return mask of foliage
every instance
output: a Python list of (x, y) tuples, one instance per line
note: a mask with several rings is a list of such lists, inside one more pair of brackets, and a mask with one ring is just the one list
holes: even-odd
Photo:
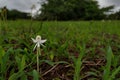
[(28, 13), (17, 11), (19, 10), (9, 10), (7, 16), (8, 14), (7, 18), (10, 19), (14, 20), (17, 19), (30, 19), (30, 16), (28, 16)]
[(83, 47), (77, 46), (79, 47), (81, 52), (80, 53), (78, 57), (75, 61), (74, 64), (75, 62), (75, 67), (74, 80), (80, 80), (81, 78), (80, 77), (80, 73), (82, 69), (82, 58), (84, 57), (85, 53), (85, 45), (84, 43)]
[(100, 9), (97, 1), (93, 0), (46, 0), (45, 3), (42, 4), (41, 12), (40, 17), (40, 19), (45, 20), (95, 20), (104, 19), (105, 17), (105, 16), (104, 12), (108, 11), (114, 7), (109, 6), (111, 7), (109, 7)]
[[(114, 80), (116, 75), (117, 74), (118, 74), (120, 70), (120, 66), (115, 69), (114, 68), (112, 72), (111, 69), (112, 64), (111, 64), (114, 57), (114, 53), (113, 55), (112, 50), (110, 46), (108, 48), (107, 54), (106, 58), (107, 56), (107, 62), (104, 70), (103, 79), (104, 80), (108, 79), (109, 80)], [(116, 63), (115, 61), (114, 63)]]
[(120, 20), (120, 11), (116, 11), (118, 12), (113, 13), (108, 16), (108, 19), (115, 20)]
[[(120, 21), (111, 21), (113, 22), (107, 21), (68, 21), (64, 22), (64, 21), (59, 22), (55, 21), (47, 22), (43, 22), (43, 23), (42, 27), (38, 25), (42, 24), (38, 21), (34, 21), (33, 25), (31, 26), (32, 32), (29, 32), (29, 26), (31, 21), (22, 20), (18, 20), (16, 21), (8, 21), (7, 24), (6, 34), (2, 34), (1, 31), (0, 31), (1, 38), (0, 36), (0, 80), (43, 80), (41, 79), (48, 80), (89, 80), (104, 80), (108, 79), (113, 80), (118, 80), (120, 79), (119, 74), (120, 76), (120, 65), (119, 60), (120, 62), (120, 57), (119, 53), (120, 51), (120, 29), (119, 24), (120, 26)], [(41, 74), (36, 71), (36, 52), (32, 50), (34, 46), (31, 37), (36, 37), (34, 36), (39, 35), (43, 36), (43, 39), (47, 39), (46, 43), (45, 44), (46, 47), (41, 47), (41, 55), (39, 58)], [(1, 27), (4, 27), (3, 22), (2, 20), (0, 23), (0, 30), (1, 30)]]

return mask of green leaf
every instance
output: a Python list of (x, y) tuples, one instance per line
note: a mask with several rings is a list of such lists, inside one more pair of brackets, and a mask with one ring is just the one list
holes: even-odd
[(39, 80), (39, 73), (35, 70), (33, 70), (33, 80)]
[(78, 57), (78, 59), (76, 59), (75, 66), (75, 67), (74, 80), (80, 80), (80, 72), (82, 68), (82, 59), (85, 54), (85, 43), (82, 48), (81, 46), (80, 48), (80, 52), (81, 51)]
[(63, 63), (66, 64), (70, 64), (68, 62), (64, 61), (57, 61), (59, 62), (54, 62), (54, 64), (59, 64)]
[(116, 70), (112, 73), (111, 78), (114, 79), (116, 74), (119, 73), (120, 69), (120, 65), (117, 69), (114, 69)]
[(4, 49), (0, 46), (0, 64), (2, 59), (2, 58), (5, 54), (5, 53)]
[(0, 46), (0, 64), (1, 64), (3, 56), (5, 55), (5, 53), (4, 49)]
[(8, 80), (16, 80), (25, 73), (23, 72), (19, 72), (12, 74), (9, 78)]
[(107, 58), (107, 62), (105, 67), (104, 72), (103, 80), (107, 80), (110, 79), (110, 74), (111, 72), (110, 71), (112, 58), (113, 55), (111, 47), (109, 45), (107, 52), (107, 56), (106, 54)]
[(17, 56), (15, 56), (15, 60), (17, 64), (19, 71), (20, 69), (21, 61), (19, 57)]
[(69, 63), (65, 61), (61, 61), (55, 62), (48, 60), (41, 60), (41, 62), (44, 62), (52, 66), (54, 66), (54, 64), (59, 64), (64, 63), (65, 64), (69, 64)]
[(54, 65), (54, 62), (53, 62), (49, 60), (41, 60), (41, 62), (44, 62), (52, 66)]
[(52, 53), (50, 53), (50, 59), (53, 60), (54, 58), (54, 54)]
[[(9, 56), (11, 53), (12, 51), (13, 53), (13, 49), (11, 48), (9, 48), (2, 58), (1, 63), (1, 71), (2, 75), (6, 73), (7, 71), (7, 61), (9, 61)], [(11, 64), (10, 62), (9, 64)]]
[(12, 68), (11, 72), (10, 70), (10, 75), (14, 74), (15, 70), (15, 68)]
[(96, 76), (97, 77), (98, 76), (97, 73), (93, 72), (89, 72), (85, 73), (88, 75), (85, 76)]
[(20, 80), (28, 80), (26, 75), (24, 74), (22, 75)]
[(21, 68), (20, 66), (20, 71), (24, 69), (25, 67), (25, 60), (26, 56), (25, 55), (22, 57), (21, 66), (20, 64)]

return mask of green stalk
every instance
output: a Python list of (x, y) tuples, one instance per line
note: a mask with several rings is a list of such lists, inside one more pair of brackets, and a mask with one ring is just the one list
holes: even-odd
[(37, 47), (37, 70), (39, 73), (40, 68), (39, 70), (39, 55), (41, 55), (40, 49), (41, 48)]

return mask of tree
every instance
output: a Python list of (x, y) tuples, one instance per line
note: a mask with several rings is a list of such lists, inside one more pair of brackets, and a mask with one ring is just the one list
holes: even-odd
[(42, 5), (40, 17), (40, 19), (45, 20), (88, 20), (95, 19), (100, 20), (98, 19), (103, 19), (105, 16), (104, 12), (109, 11), (107, 10), (112, 9), (110, 8), (100, 9), (97, 1), (93, 0), (46, 0)]
[(108, 18), (108, 19), (113, 20), (120, 20), (120, 10), (116, 12), (109, 15)]
[(30, 19), (30, 16), (28, 16), (28, 13), (17, 11), (19, 10), (14, 9), (13, 10), (9, 10), (7, 15), (8, 17), (6, 18), (14, 20), (19, 19)]
[(30, 16), (28, 16), (28, 13), (22, 12), (15, 9), (11, 10), (8, 10), (6, 6), (0, 9), (0, 19), (2, 20), (13, 19), (11, 20), (20, 19), (30, 19)]

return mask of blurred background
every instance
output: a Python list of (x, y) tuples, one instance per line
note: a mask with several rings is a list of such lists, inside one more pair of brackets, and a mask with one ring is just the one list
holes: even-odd
[(36, 20), (69, 20), (119, 20), (120, 18), (120, 4), (119, 6), (120, 0), (18, 0), (0, 0), (0, 10), (1, 16), (3, 12), (4, 14), (4, 10), (6, 10), (7, 18), (8, 19), (14, 20), (19, 19), (31, 19), (31, 17)]

